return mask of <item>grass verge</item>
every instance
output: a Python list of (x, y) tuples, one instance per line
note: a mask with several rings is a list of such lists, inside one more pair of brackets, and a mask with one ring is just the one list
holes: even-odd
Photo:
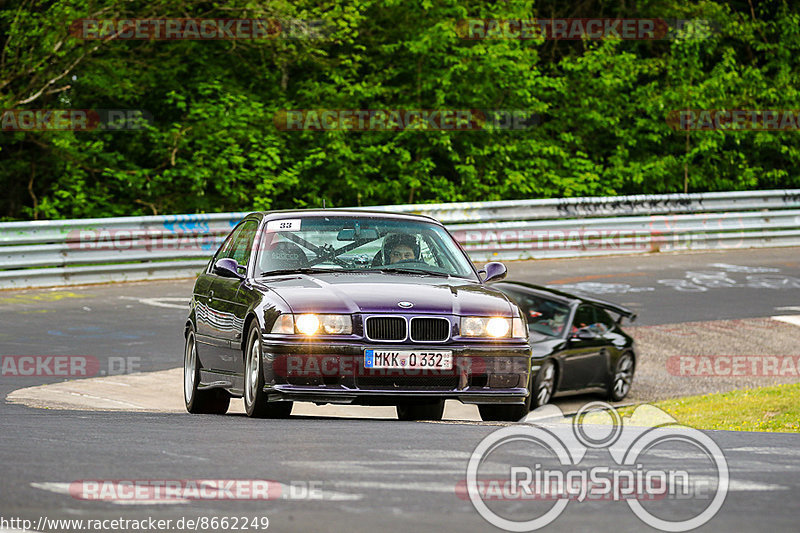
[[(699, 429), (774, 432), (800, 432), (800, 383), (694, 396), (657, 402), (652, 405), (667, 412), (681, 424)], [(630, 416), (634, 408), (620, 409), (622, 416)]]

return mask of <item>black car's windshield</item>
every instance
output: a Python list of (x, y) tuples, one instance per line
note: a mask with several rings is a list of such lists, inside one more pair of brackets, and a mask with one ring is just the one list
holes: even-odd
[(351, 215), (347, 216), (299, 216), (268, 221), (260, 237), (256, 265), (256, 276), (293, 272), (342, 271), (383, 271), (402, 274), (416, 274), (446, 277), (451, 276), (476, 280), (478, 279), (468, 259), (448, 233), (440, 225), (414, 220)]
[(533, 335), (549, 337), (560, 337), (564, 334), (568, 324), (570, 309), (568, 305), (539, 295), (498, 286), (497, 288), (509, 295), (519, 306), (527, 318), (529, 331)]

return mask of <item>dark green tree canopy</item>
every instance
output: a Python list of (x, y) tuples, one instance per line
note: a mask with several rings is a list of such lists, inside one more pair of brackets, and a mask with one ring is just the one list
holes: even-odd
[[(525, 2), (355, 0), (254, 2), (243, 0), (221, 3), (180, 0), (114, 2), (5, 0), (0, 17), (0, 109), (134, 109), (147, 111), (153, 119), (140, 131), (0, 131), (0, 219), (48, 219), (305, 207), (366, 205), (792, 187), (800, 187), (800, 131), (678, 131), (667, 123), (669, 112), (684, 109), (794, 109), (800, 85), (800, 14), (794, 2), (650, 1)], [(519, 130), (461, 131), (281, 131), (273, 120), (277, 112), (296, 109), (520, 110), (538, 116), (537, 126)], [(291, 21), (325, 21), (320, 38), (291, 37), (256, 40), (83, 40), (70, 35), (70, 22), (79, 19), (187, 18), (260, 18), (276, 20), (289, 27)], [(708, 20), (714, 24), (704, 39), (685, 31), (668, 40), (462, 39), (458, 22), (467, 19), (528, 19), (539, 18), (645, 18)]]

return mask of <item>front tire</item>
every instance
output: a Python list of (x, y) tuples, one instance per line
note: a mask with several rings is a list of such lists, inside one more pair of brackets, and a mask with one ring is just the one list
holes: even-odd
[(257, 323), (253, 322), (248, 337), (245, 354), (244, 397), (244, 404), (247, 415), (252, 418), (287, 418), (292, 411), (292, 401), (268, 402), (264, 390), (264, 379), (261, 367), (263, 350), (261, 337)]
[(549, 360), (544, 362), (538, 372), (534, 381), (532, 407), (535, 408), (548, 404), (552, 399), (556, 386), (556, 365)]
[(399, 420), (407, 421), (428, 420), (438, 421), (442, 419), (444, 407), (444, 400), (438, 400), (438, 401), (422, 403), (401, 403), (396, 406), (397, 415)]
[(194, 330), (190, 329), (186, 336), (184, 363), (184, 393), (185, 405), (188, 412), (194, 414), (225, 414), (229, 408), (230, 397), (225, 391), (218, 389), (198, 390), (199, 380), (200, 363), (197, 354), (195, 334)]

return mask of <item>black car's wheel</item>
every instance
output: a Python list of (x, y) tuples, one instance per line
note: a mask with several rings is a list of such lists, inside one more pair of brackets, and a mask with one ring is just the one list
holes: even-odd
[(556, 383), (556, 364), (549, 360), (544, 362), (538, 372), (534, 381), (532, 407), (533, 408), (548, 404), (552, 398), (555, 391)]
[(608, 399), (612, 401), (620, 401), (628, 395), (632, 384), (635, 368), (635, 361), (633, 356), (630, 352), (626, 352), (621, 355), (616, 364), (614, 372), (610, 377), (610, 382), (608, 388)]
[(268, 402), (264, 390), (264, 379), (261, 367), (262, 357), (262, 343), (258, 325), (254, 322), (250, 329), (246, 346), (245, 357), (244, 392), (244, 404), (247, 415), (253, 418), (283, 418), (288, 417), (292, 409), (292, 401)]
[(225, 414), (229, 407), (230, 397), (225, 391), (218, 389), (198, 390), (200, 364), (197, 355), (195, 333), (191, 328), (186, 336), (184, 363), (184, 398), (187, 411), (194, 414)]
[(421, 403), (401, 403), (396, 406), (397, 415), (399, 420), (409, 421), (420, 420), (441, 420), (443, 415), (444, 405), (444, 400)]
[(529, 380), (528, 387), (529, 393), (523, 404), (490, 405), (478, 405), (479, 412), (483, 421), (510, 421), (515, 422), (520, 420), (530, 412), (532, 403), (532, 396), (533, 396), (530, 379)]

